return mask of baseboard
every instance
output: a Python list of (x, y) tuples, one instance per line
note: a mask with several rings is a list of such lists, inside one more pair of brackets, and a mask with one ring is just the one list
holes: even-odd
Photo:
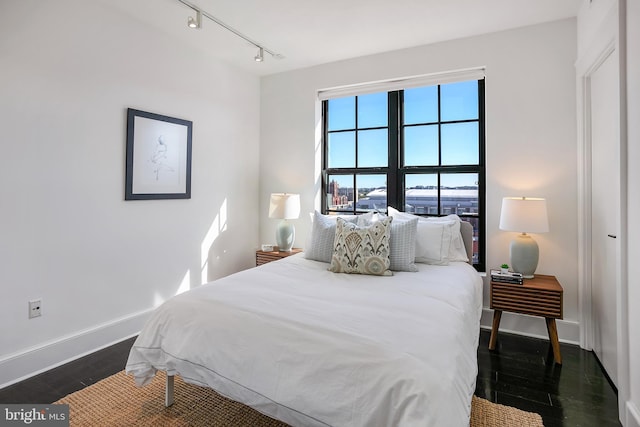
[(142, 328), (152, 309), (121, 317), (93, 327), (11, 354), (0, 359), (0, 389), (76, 359), (136, 335)]
[[(548, 339), (548, 333), (546, 328), (546, 324), (543, 318), (539, 317), (507, 312), (503, 312), (500, 324), (500, 331), (522, 335), (537, 338)], [(558, 333), (559, 341), (565, 343), (579, 345), (579, 323), (574, 321), (570, 321), (558, 319), (556, 322)], [(493, 310), (487, 308), (483, 308), (481, 320), (481, 327), (488, 329), (492, 328)]]
[(640, 427), (640, 411), (636, 405), (630, 401), (626, 401), (626, 422), (625, 427)]

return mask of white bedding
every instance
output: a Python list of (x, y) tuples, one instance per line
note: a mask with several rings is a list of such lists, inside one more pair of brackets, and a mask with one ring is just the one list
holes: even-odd
[(419, 265), (419, 273), (395, 272), (392, 278), (331, 273), (326, 270), (328, 264), (305, 259), (299, 254), (221, 279), (172, 298), (154, 312), (133, 346), (125, 370), (133, 374), (138, 385), (148, 383), (158, 370), (180, 375), (185, 381), (210, 387), (230, 398), (244, 403), (270, 416), (296, 426), (468, 426), (471, 402), (477, 373), (476, 357), (482, 301), (482, 280), (469, 264), (456, 262), (448, 266)]

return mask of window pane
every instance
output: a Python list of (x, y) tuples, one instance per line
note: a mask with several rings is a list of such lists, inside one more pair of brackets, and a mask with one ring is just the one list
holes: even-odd
[(441, 85), (441, 120), (445, 121), (474, 119), (478, 119), (478, 82), (474, 80), (465, 82), (445, 84)]
[(328, 175), (327, 202), (327, 208), (332, 210), (347, 211), (353, 211), (354, 193), (353, 189), (354, 185), (354, 179), (353, 175)]
[(466, 123), (443, 124), (441, 127), (441, 157), (442, 165), (477, 165), (479, 162), (479, 131), (477, 122), (464, 122)]
[(405, 178), (405, 211), (420, 214), (438, 214), (438, 207), (437, 196), (438, 198), (437, 174), (407, 174)]
[(347, 97), (343, 98), (339, 98), (328, 100), (328, 131), (348, 129), (355, 129), (355, 97)]
[(388, 164), (388, 133), (387, 129), (379, 129), (375, 130), (358, 131), (358, 167), (386, 167)]
[(404, 124), (412, 124), (437, 122), (438, 118), (438, 99), (437, 86), (424, 87), (412, 89), (408, 89), (404, 91)]
[(355, 132), (348, 132), (329, 133), (328, 137), (328, 158), (327, 167), (331, 168), (350, 167), (355, 167)]
[(427, 126), (413, 126), (404, 128), (404, 166), (429, 166), (438, 165), (438, 130), (437, 125), (429, 125)]
[(387, 208), (386, 175), (384, 174), (376, 174), (374, 175), (356, 175), (356, 184), (358, 196), (356, 207), (357, 211), (371, 211), (376, 210), (382, 212), (386, 212)]
[(465, 215), (478, 215), (478, 173), (461, 173), (459, 174), (441, 174), (441, 214), (446, 215), (450, 214)]
[(382, 93), (378, 93), (366, 95), (361, 95), (357, 97), (358, 105), (358, 128), (381, 127), (386, 127), (388, 120), (388, 94), (384, 92)]

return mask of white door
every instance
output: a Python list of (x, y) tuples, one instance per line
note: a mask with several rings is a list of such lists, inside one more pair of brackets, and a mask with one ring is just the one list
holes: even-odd
[(592, 316), (594, 336), (594, 351), (613, 382), (617, 385), (617, 288), (618, 242), (620, 206), (619, 121), (619, 96), (617, 52), (613, 52), (591, 75), (590, 80), (591, 139), (592, 145), (592, 248)]

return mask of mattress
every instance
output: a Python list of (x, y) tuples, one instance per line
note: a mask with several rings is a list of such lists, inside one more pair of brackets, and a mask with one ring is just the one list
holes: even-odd
[(482, 279), (468, 263), (454, 262), (447, 266), (418, 264), (419, 272), (395, 272), (391, 278), (327, 272), (328, 264), (309, 260), (299, 254), (223, 278), (174, 297), (155, 310), (132, 347), (126, 368), (140, 387), (148, 383), (159, 369), (182, 377), (185, 381), (212, 388), (221, 394), (294, 426), (468, 426), (471, 404), (477, 372), (477, 351), (482, 300)]

